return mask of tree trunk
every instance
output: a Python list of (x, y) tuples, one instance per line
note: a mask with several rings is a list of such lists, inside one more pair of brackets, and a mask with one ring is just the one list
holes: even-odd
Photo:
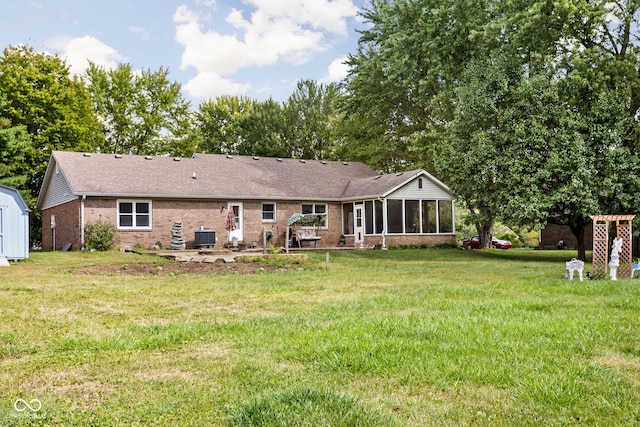
[(586, 261), (585, 238), (585, 226), (581, 224), (577, 224), (575, 225), (571, 225), (569, 226), (571, 230), (577, 241), (577, 253), (578, 251), (577, 257), (579, 260)]
[(486, 221), (478, 222), (476, 224), (476, 229), (478, 233), (480, 240), (480, 249), (487, 249), (492, 247), (492, 240), (493, 228), (495, 220), (494, 218)]

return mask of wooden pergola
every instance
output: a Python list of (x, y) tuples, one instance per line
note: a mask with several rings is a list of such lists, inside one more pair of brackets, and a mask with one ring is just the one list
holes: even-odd
[(632, 221), (636, 215), (599, 215), (597, 216), (591, 216), (593, 223), (593, 277), (597, 279), (607, 278), (608, 274), (607, 270), (609, 259), (609, 229), (611, 223), (615, 223), (616, 236), (622, 239), (622, 251), (619, 258), (619, 266), (617, 272), (617, 276), (623, 279), (632, 278)]

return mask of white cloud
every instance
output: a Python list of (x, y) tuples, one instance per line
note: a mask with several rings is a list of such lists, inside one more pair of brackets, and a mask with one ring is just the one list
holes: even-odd
[(244, 84), (236, 83), (213, 72), (204, 72), (199, 74), (184, 85), (183, 88), (190, 96), (204, 98), (213, 98), (224, 95), (243, 95), (252, 87), (248, 84)]
[(268, 16), (276, 22), (282, 19), (293, 19), (300, 25), (308, 25), (315, 29), (336, 34), (345, 34), (347, 30), (347, 26), (345, 18), (356, 16), (358, 9), (351, 0), (335, 0), (331, 1), (325, 0), (247, 0), (248, 4), (252, 5), (257, 9), (257, 13), (262, 13)]
[(200, 4), (212, 9), (215, 9), (216, 7), (216, 0), (196, 0), (196, 4)]
[(128, 30), (133, 33), (138, 35), (144, 40), (149, 40), (150, 38), (150, 33), (143, 28), (141, 27), (132, 25), (128, 27)]
[(349, 57), (343, 56), (332, 61), (327, 70), (327, 73), (318, 81), (321, 83), (328, 84), (326, 83), (338, 82), (346, 78), (349, 70), (349, 66), (345, 63)]
[(60, 55), (65, 58), (72, 74), (82, 75), (89, 66), (89, 61), (108, 69), (115, 68), (119, 62), (123, 62), (125, 58), (117, 52), (118, 51), (97, 39), (91, 36), (83, 36), (74, 38), (64, 37), (55, 39), (46, 43), (61, 52)]
[[(295, 65), (307, 63), (317, 55), (327, 51), (330, 47), (329, 36), (345, 36), (347, 29), (347, 19), (355, 17), (359, 9), (349, 0), (246, 0), (239, 6), (245, 9), (234, 8), (225, 17), (225, 21), (229, 26), (226, 30), (219, 28), (204, 28), (207, 17), (194, 11), (183, 5), (177, 8), (173, 18), (176, 28), (176, 41), (184, 47), (181, 62), (181, 69), (193, 67), (199, 75), (186, 85), (196, 81), (208, 81), (213, 74), (219, 77), (218, 83), (225, 81), (233, 85), (231, 89), (238, 89), (246, 86), (223, 79), (243, 69), (285, 63)], [(203, 73), (207, 74), (207, 79), (198, 77)], [(194, 83), (193, 90), (202, 86)], [(200, 95), (192, 91), (192, 96)]]

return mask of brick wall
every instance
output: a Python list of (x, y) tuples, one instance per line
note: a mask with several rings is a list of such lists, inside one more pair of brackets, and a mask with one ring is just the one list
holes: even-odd
[[(552, 224), (547, 224), (544, 229), (541, 230), (540, 235), (540, 247), (547, 249), (551, 249), (556, 248), (557, 243), (561, 240), (564, 241), (565, 245), (571, 248), (577, 248), (577, 241), (575, 237), (568, 226)], [(592, 250), (593, 244), (593, 239), (592, 228), (590, 225), (585, 231), (585, 250)]]
[[(80, 249), (81, 244), (80, 221), (80, 201), (79, 199), (48, 209), (42, 211), (42, 246), (43, 250), (62, 250), (66, 244), (71, 243), (73, 249)], [(54, 245), (54, 232), (51, 227), (51, 216), (54, 215), (56, 223), (55, 234), (55, 248)]]
[[(162, 248), (170, 248), (171, 230), (175, 221), (181, 221), (187, 248), (195, 248), (195, 232), (203, 227), (209, 230), (215, 230), (217, 241), (216, 247), (222, 247), (228, 240), (228, 234), (225, 229), (228, 201), (172, 200), (152, 200), (152, 228), (148, 230), (118, 230), (118, 243), (146, 247), (158, 246)], [(243, 237), (246, 242), (255, 242), (259, 248), (263, 246), (263, 230), (272, 231), (273, 237), (267, 244), (285, 247), (285, 236), (288, 219), (294, 214), (300, 212), (302, 202), (276, 202), (276, 221), (262, 221), (262, 201), (244, 201), (243, 206)], [(81, 249), (80, 210), (80, 199), (54, 208), (43, 211), (43, 250), (53, 249), (50, 222), (51, 214), (56, 215), (56, 250), (60, 250), (67, 243), (71, 243), (73, 249)], [(85, 199), (84, 218), (85, 223), (101, 220), (117, 225), (117, 203), (116, 199), (96, 198)], [(315, 245), (319, 248), (337, 246), (342, 232), (341, 203), (329, 203), (327, 214), (329, 229), (320, 229), (317, 233), (322, 237)], [(387, 246), (455, 243), (455, 236), (427, 235), (392, 235), (385, 238)], [(382, 236), (366, 236), (364, 245), (371, 247), (381, 243)], [(346, 236), (346, 246), (354, 246), (353, 236)]]

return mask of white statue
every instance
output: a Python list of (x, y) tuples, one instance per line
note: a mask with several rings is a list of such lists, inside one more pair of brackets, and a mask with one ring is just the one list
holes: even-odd
[(619, 255), (622, 250), (622, 238), (615, 237), (613, 240), (612, 245), (611, 253), (609, 262), (610, 274), (610, 280), (617, 280), (616, 276), (617, 272), (617, 269), (619, 265)]

